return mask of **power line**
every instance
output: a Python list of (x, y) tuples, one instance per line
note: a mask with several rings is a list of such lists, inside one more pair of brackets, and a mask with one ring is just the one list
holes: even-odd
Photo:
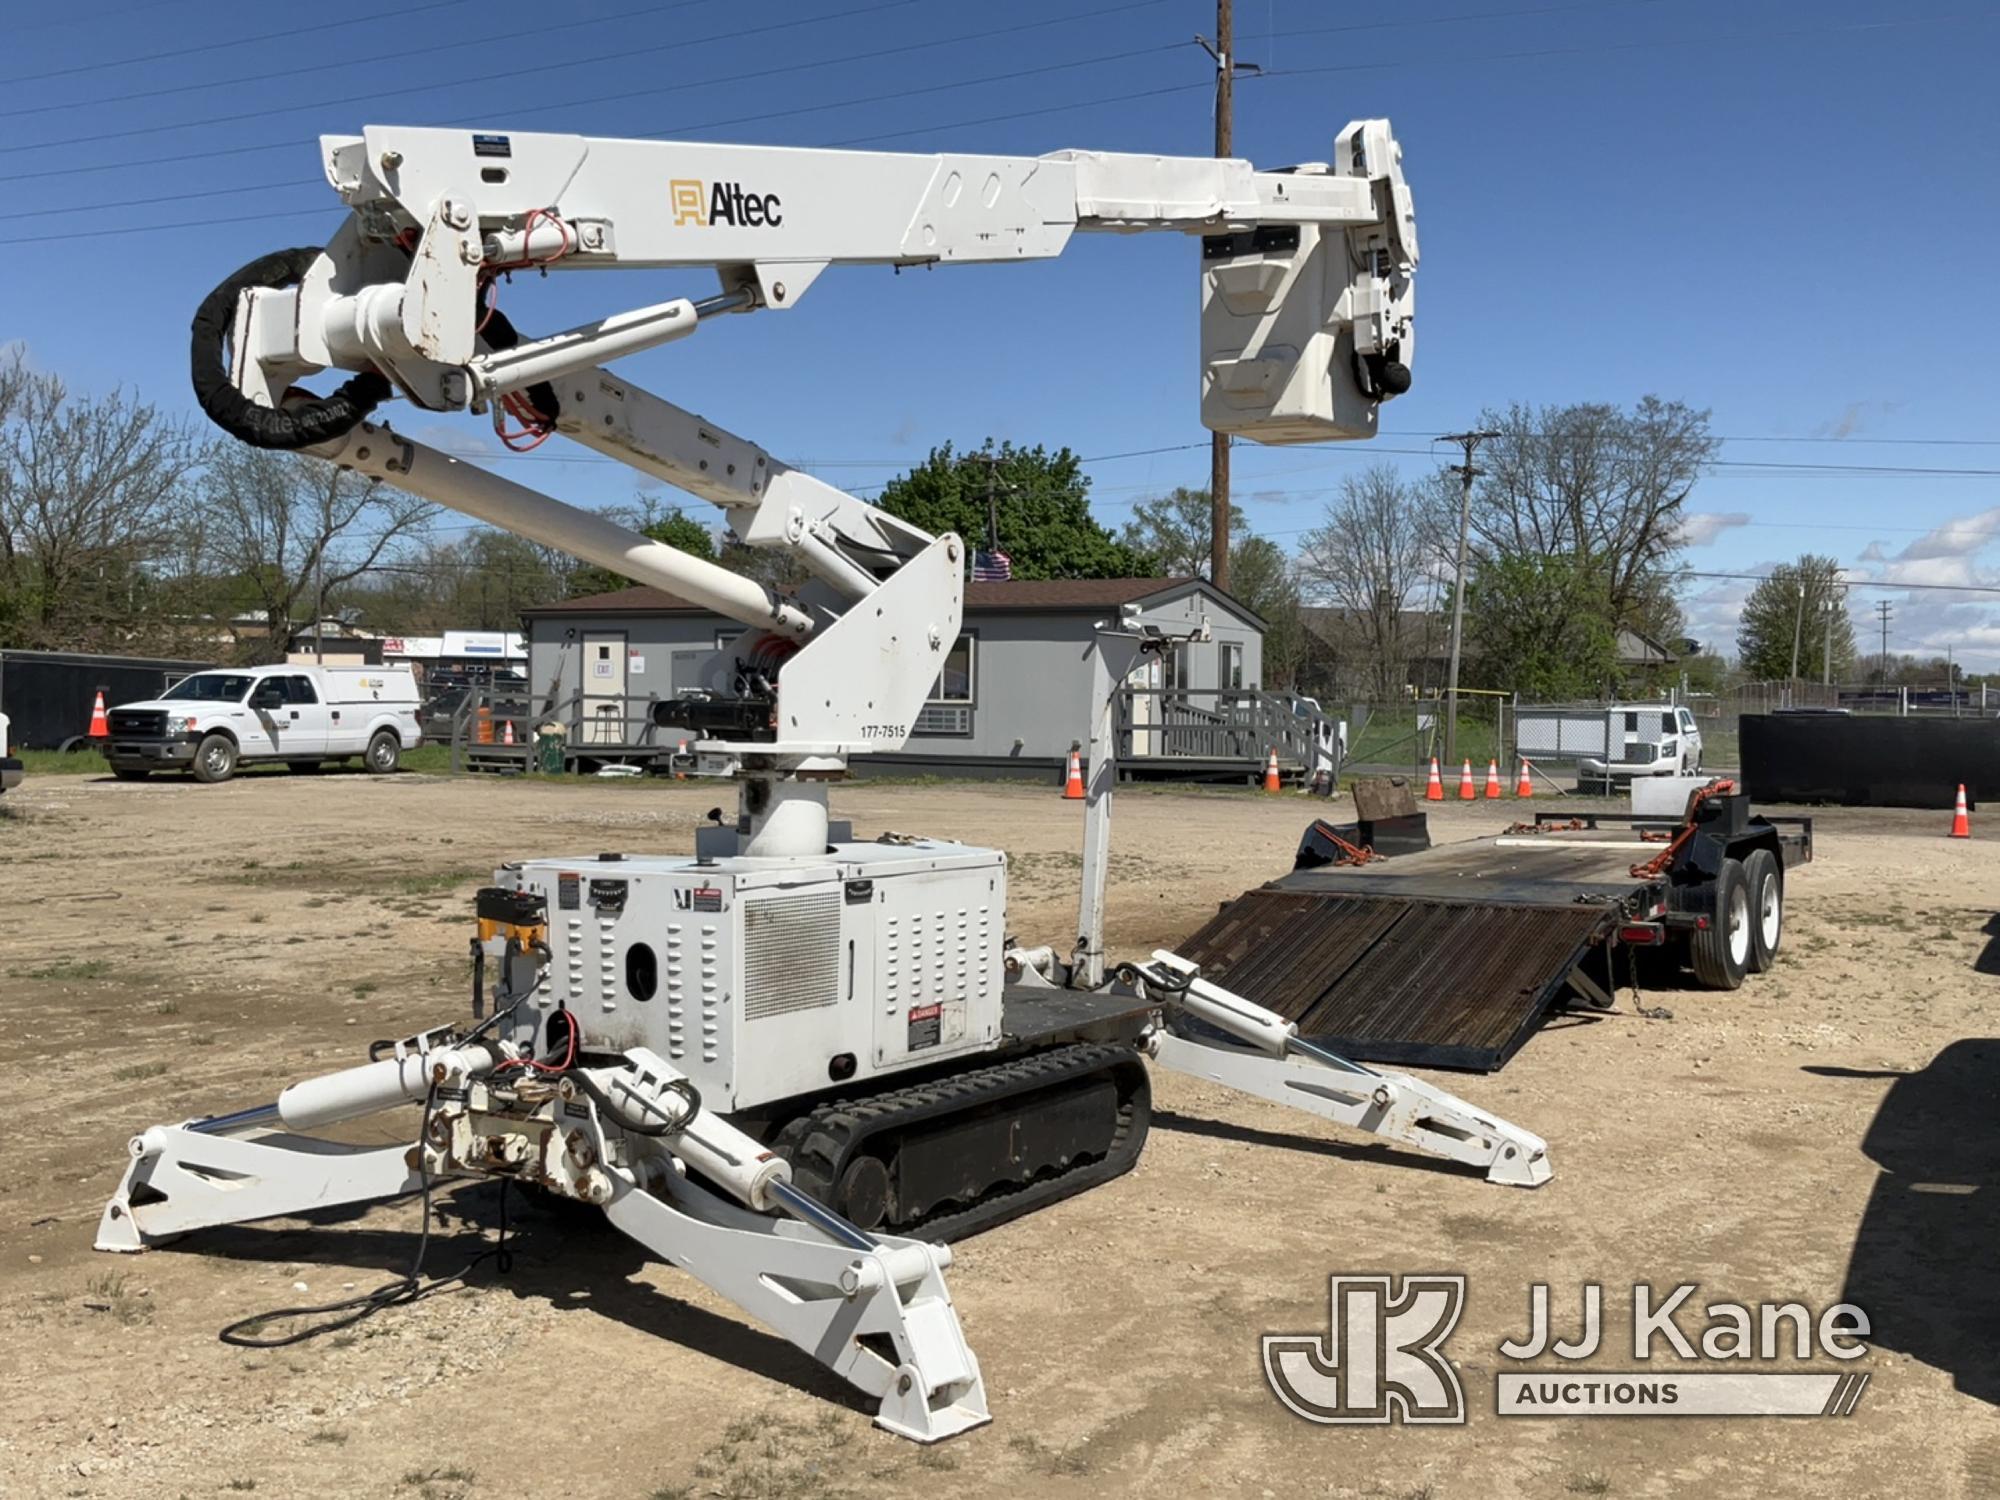
[[(1794, 28), (1774, 32), (1733, 34), (1678, 41), (1666, 41), (1497, 53), (1467, 54), (1447, 58), (1332, 65), (1320, 67), (1267, 70), (1261, 78), (1278, 79), (1336, 74), (1421, 69), (1428, 65), (1481, 64), (1608, 52), (1652, 51), (1667, 47), (1698, 46), (1711, 50), (1723, 44), (1884, 27), (1920, 25), (1966, 19), (1993, 19), (1995, 12), (1833, 26)], [(1210, 81), (1118, 95), (1104, 95), (1071, 104), (944, 122), (911, 129), (824, 143), (835, 147), (899, 139), (979, 125), (1006, 122), (1049, 114), (1086, 109), (1211, 88)]]
[[(266, 81), (295, 79), (303, 72), (319, 73), (346, 68), (381, 64), (380, 51), (338, 62), (322, 62), (303, 69), (294, 67), (261, 74), (234, 74), (225, 80), (197, 82), (85, 100), (76, 100), (0, 110), (0, 119), (105, 106), (214, 90), (222, 82), (233, 88)], [(672, 0), (627, 11), (569, 21), (546, 24), (511, 33), (484, 33), (420, 47), (397, 46), (396, 61), (443, 52), (457, 52), (471, 46), (489, 45), (528, 38), (539, 39), (555, 32), (581, 29), (634, 18), (693, 8), (716, 0)]]
[[(1304, 28), (1269, 35), (1266, 40), (1445, 25), (1454, 23), (1521, 18), (1588, 10), (1653, 8), (1668, 0), (1627, 0), (1621, 5), (1589, 0), (1580, 3), (1425, 18), (1406, 18), (1337, 26)], [(567, 22), (542, 25), (518, 32), (485, 34), (418, 48), (398, 47), (397, 60), (526, 38), (539, 40), (554, 32), (583, 28), (706, 4), (711, 0), (676, 0), (670, 3)], [(301, 69), (287, 68), (261, 74), (235, 74), (225, 80), (205, 81), (102, 97), (0, 110), (1, 118), (83, 109), (211, 90), (224, 81), (232, 88), (253, 83), (296, 78)], [(664, 86), (616, 94), (594, 94), (556, 103), (536, 103), (519, 113), (535, 113), (582, 104), (598, 104), (788, 72), (803, 64), (718, 78), (711, 76)], [(1090, 12), (1072, 13), (974, 35), (974, 39), (1085, 19), (1124, 10), (1151, 8), (1167, 0), (1136, 0), (1132, 3)], [(826, 60), (828, 65), (918, 50), (941, 43), (932, 42), (874, 49), (845, 58)], [(321, 72), (380, 63), (380, 56), (374, 55), (318, 65), (307, 71)], [(607, 59), (595, 58), (549, 65), (553, 67), (581, 66)], [(165, 128), (188, 128), (214, 121), (188, 121)], [(435, 85), (443, 89), (481, 80), (469, 79)], [(612, 55), (615, 60), (639, 54), (627, 51)]]
[[(821, 148), (859, 145), (982, 125), (1098, 108), (1210, 88), (1208, 81), (1115, 94), (1102, 94), (1069, 103), (929, 124), (925, 126), (817, 143)], [(1578, 55), (1599, 51), (1622, 52), (1691, 44), (1666, 41), (1657, 43), (1570, 48), (1421, 60), (1282, 70), (1265, 76), (1296, 77), (1478, 62)], [(0, 182), (22, 181), (217, 158), (282, 148), (290, 143), (267, 143), (1, 175)], [(1992, 12), (1966, 15), (1802, 28), (1704, 39), (1702, 46), (1822, 33), (1930, 24), (1965, 19), (1992, 19)], [(139, 225), (106, 231), (85, 231), (59, 238), (97, 237), (107, 233), (140, 234), (206, 227), (211, 223), (231, 223), (304, 217), (306, 210), (216, 220), (196, 219), (161, 225)], [(34, 236), (0, 240), (0, 244), (27, 243), (56, 236)], [(263, 111), (242, 118), (263, 118)], [(890, 0), (898, 5), (911, 0)]]
[(388, 10), (307, 25), (283, 31), (263, 33), (165, 51), (158, 51), (137, 57), (85, 64), (39, 73), (0, 78), (0, 86), (32, 83), (141, 64), (150, 65), (181, 57), (338, 29), (346, 29), (375, 20), (399, 21), (415, 14), (458, 7), (470, 0), (429, 0), (429, 3), (399, 6)]
[[(510, 119), (562, 109), (718, 86), (981, 41), (1157, 6), (1166, 0), (1128, 0), (1118, 4), (959, 35), (774, 66), (764, 66), (734, 74), (716, 74), (673, 85), (609, 94), (600, 92), (561, 101), (534, 103), (509, 113)], [(293, 179), (195, 191), (184, 191), (141, 198), (0, 213), (0, 222), (249, 193), (296, 189), (323, 191), (321, 183)], [(902, 98), (905, 90), (858, 101), (848, 101), (816, 107), (835, 108)], [(442, 126), (469, 125), (484, 117), (465, 116), (438, 123)], [(1130, 57), (1154, 51), (1180, 50), (1177, 43), (1119, 55)], [(1082, 63), (1062, 63), (1030, 71), (1055, 71)], [(674, 130), (706, 129), (711, 125), (673, 126)], [(1012, 79), (1028, 73), (997, 75), (998, 79)], [(284, 145), (311, 144), (304, 140)], [(940, 87), (966, 87), (965, 83)], [(974, 82), (997, 81), (991, 77)]]
[(0, 146), (0, 155), (154, 135), (162, 132), (265, 119), (270, 115), (336, 107), (411, 94), (433, 94), (445, 88), (456, 88), (526, 77), (542, 77), (552, 72), (666, 52), (682, 52), (692, 47), (850, 19), (917, 4), (920, 0), (877, 0), (873, 3), (823, 15), (741, 28), (644, 47), (630, 47), (592, 57), (560, 62), (544, 62), (459, 79), (450, 83), (428, 82), (397, 88), (303, 102), (272, 109), (267, 107), (172, 124), (158, 124), (32, 143)]

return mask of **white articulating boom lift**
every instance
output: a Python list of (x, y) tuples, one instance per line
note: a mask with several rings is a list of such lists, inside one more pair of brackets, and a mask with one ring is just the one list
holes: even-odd
[[(830, 265), (1022, 261), (1058, 256), (1074, 232), (1168, 230), (1200, 237), (1203, 422), (1270, 443), (1372, 436), (1380, 403), (1409, 385), (1414, 215), (1387, 122), (1362, 121), (1339, 134), (1332, 163), (1261, 172), (1240, 161), (1064, 152), (1036, 158), (861, 153), (386, 127), (323, 140), (326, 175), (352, 212), (326, 247), (274, 253), (215, 288), (194, 320), (193, 375), (205, 411), (244, 442), (308, 452), (706, 606), (751, 628), (708, 661), (704, 690), (662, 708), (663, 721), (696, 727), (701, 763), (740, 782), (737, 822), (700, 830), (693, 858), (599, 853), (510, 863), (478, 897), (474, 1019), (379, 1047), (369, 1063), (290, 1086), (271, 1105), (144, 1131), (99, 1228), (99, 1248), (128, 1251), (194, 1229), (395, 1197), (447, 1180), (499, 1176), (595, 1205), (649, 1251), (695, 1275), (877, 1400), (882, 1426), (926, 1442), (987, 1420), (984, 1386), (943, 1282), (949, 1241), (1118, 1175), (1136, 1160), (1150, 1118), (1146, 1057), (1533, 1186), (1550, 1176), (1543, 1141), (1410, 1076), (1360, 1067), (1302, 1042), (1293, 1026), (1164, 952), (1106, 978), (1101, 934), (1110, 755), (1096, 753), (1080, 938), (1071, 960), (1010, 944), (1003, 853), (925, 837), (860, 842), (828, 818), (827, 789), (854, 757), (901, 746), (960, 631), (965, 550), (831, 487), (603, 368), (613, 358), (689, 336), (725, 314), (789, 310)], [(812, 580), (784, 595), (400, 435), (369, 412), (396, 393), (428, 412), (470, 410), (571, 439), (720, 506), (742, 542), (791, 552)], [(692, 267), (718, 271), (717, 295), (644, 307), (545, 338), (523, 339), (486, 298), (504, 271)], [(423, 1107), (413, 1146), (347, 1147), (310, 1134), (320, 1127), (413, 1102)], [(1107, 627), (1100, 643), (1093, 735), (1130, 660), (1158, 637)], [(309, 396), (296, 384), (327, 368), (354, 373), (333, 396)]]

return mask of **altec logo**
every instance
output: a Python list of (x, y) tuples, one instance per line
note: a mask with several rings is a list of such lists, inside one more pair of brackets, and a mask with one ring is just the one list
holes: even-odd
[(699, 179), (673, 179), (670, 186), (675, 226), (728, 224), (733, 227), (778, 227), (783, 222), (781, 201), (777, 195), (747, 192), (739, 182), (715, 182), (712, 187)]

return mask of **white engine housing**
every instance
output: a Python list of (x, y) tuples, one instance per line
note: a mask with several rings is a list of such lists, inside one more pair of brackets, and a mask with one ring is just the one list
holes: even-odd
[(535, 999), (538, 1021), (560, 1003), (574, 1014), (591, 1049), (650, 1048), (693, 1080), (707, 1106), (727, 1114), (996, 1047), (1001, 1035), (1005, 894), (1005, 854), (944, 841), (833, 844), (823, 863), (726, 857), (711, 859), (614, 855), (530, 861), (498, 872), (497, 884), (534, 891), (546, 900), (551, 957)]

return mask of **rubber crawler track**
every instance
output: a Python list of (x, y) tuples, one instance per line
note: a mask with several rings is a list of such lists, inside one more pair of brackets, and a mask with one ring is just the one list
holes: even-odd
[[(1069, 1082), (1081, 1085), (1109, 1075), (1119, 1083), (1119, 1116), (1109, 1152), (1055, 1175), (1024, 1183), (996, 1183), (972, 1204), (955, 1203), (913, 1220), (882, 1223), (882, 1231), (903, 1235), (920, 1231), (925, 1240), (960, 1240), (1117, 1177), (1135, 1165), (1150, 1122), (1150, 1081), (1143, 1061), (1132, 1047), (1105, 1043), (1073, 1043), (891, 1092), (825, 1104), (787, 1123), (770, 1145), (792, 1164), (794, 1185), (829, 1207), (848, 1163), (871, 1143), (906, 1129), (1026, 1093), (1038, 1093)], [(995, 1116), (994, 1128), (1006, 1128), (1009, 1114)]]

